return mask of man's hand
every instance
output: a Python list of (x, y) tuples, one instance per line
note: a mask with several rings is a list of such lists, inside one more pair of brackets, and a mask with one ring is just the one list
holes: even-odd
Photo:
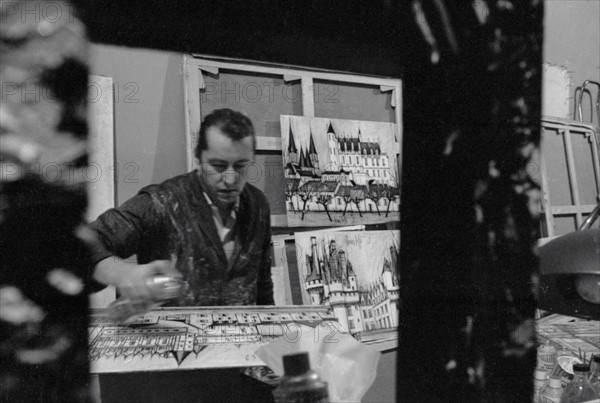
[(181, 273), (174, 269), (174, 261), (164, 260), (156, 260), (147, 264), (140, 265), (126, 262), (116, 257), (108, 257), (97, 264), (95, 270), (94, 279), (103, 284), (115, 286), (123, 296), (133, 301), (140, 302), (151, 302), (156, 300), (156, 296), (153, 295), (147, 284), (147, 280), (157, 275), (163, 275), (181, 279)]

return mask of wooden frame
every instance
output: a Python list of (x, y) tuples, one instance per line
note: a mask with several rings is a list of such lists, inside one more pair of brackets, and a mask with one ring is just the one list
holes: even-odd
[(109, 77), (90, 75), (89, 80), (90, 101), (88, 104), (90, 167), (95, 168), (98, 172), (88, 184), (89, 197), (86, 218), (90, 221), (94, 220), (106, 210), (115, 206), (115, 158), (114, 117), (113, 78)]
[[(315, 117), (314, 90), (314, 80), (321, 80), (351, 84), (378, 86), (381, 92), (392, 92), (391, 105), (394, 110), (395, 122), (399, 127), (400, 140), (397, 144), (396, 154), (402, 155), (402, 85), (401, 80), (396, 79), (370, 76), (305, 68), (296, 66), (285, 66), (252, 61), (221, 58), (212, 58), (205, 56), (192, 54), (183, 56), (184, 93), (186, 109), (185, 117), (187, 164), (189, 170), (195, 169), (196, 165), (193, 150), (196, 143), (201, 120), (199, 89), (205, 88), (203, 72), (218, 74), (220, 69), (249, 73), (266, 74), (282, 77), (285, 83), (300, 81), (302, 94), (302, 116)], [(281, 139), (277, 138), (264, 136), (258, 133), (256, 139), (256, 147), (257, 153), (268, 151), (281, 151)], [(285, 214), (271, 216), (272, 226), (283, 227), (287, 226), (287, 218)], [(401, 163), (397, 170), (401, 176)]]
[[(101, 213), (116, 206), (115, 187), (115, 153), (113, 77), (90, 75), (89, 80), (88, 110), (89, 132), (89, 162), (90, 176), (94, 178), (88, 181), (88, 209), (86, 215), (87, 221), (94, 221)], [(95, 308), (101, 308), (106, 306), (116, 298), (116, 292), (114, 287), (110, 286), (103, 290), (90, 295), (90, 307)]]

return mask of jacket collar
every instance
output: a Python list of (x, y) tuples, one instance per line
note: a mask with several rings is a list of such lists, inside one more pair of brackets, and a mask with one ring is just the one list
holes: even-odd
[[(195, 170), (190, 173), (193, 176), (191, 182), (192, 189), (199, 208), (198, 214), (201, 221), (207, 225), (200, 225), (200, 230), (206, 235), (213, 247), (217, 252), (224, 266), (227, 267), (234, 263), (237, 258), (236, 251), (230, 260), (230, 264), (228, 264), (227, 258), (223, 249), (222, 243), (213, 220), (213, 211), (209, 202), (212, 202), (206, 193), (203, 187), (200, 179), (198, 170)], [(250, 218), (247, 214), (251, 214), (252, 209), (249, 205), (247, 185), (246, 185), (237, 200), (235, 209), (236, 219), (236, 226), (240, 224), (242, 228), (246, 228)], [(241, 235), (236, 243), (243, 241)], [(236, 250), (238, 250), (239, 245), (236, 245)]]

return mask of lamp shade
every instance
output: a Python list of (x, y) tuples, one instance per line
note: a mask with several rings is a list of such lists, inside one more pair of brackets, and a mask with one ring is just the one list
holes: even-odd
[(572, 232), (554, 239), (544, 245), (540, 249), (540, 271), (542, 275), (549, 274), (562, 274), (593, 273), (600, 274), (600, 228)]
[(557, 238), (540, 247), (540, 295), (539, 308), (556, 313), (585, 318), (600, 319), (600, 304), (593, 303), (585, 300), (580, 294), (576, 285), (576, 280), (585, 279), (590, 282), (590, 286), (594, 288), (600, 273), (600, 228), (572, 232)]

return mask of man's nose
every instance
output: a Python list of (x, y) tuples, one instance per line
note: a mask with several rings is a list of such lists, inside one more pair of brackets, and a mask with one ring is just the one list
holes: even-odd
[(222, 173), (222, 181), (227, 185), (233, 185), (237, 183), (239, 174), (232, 168), (228, 169)]

